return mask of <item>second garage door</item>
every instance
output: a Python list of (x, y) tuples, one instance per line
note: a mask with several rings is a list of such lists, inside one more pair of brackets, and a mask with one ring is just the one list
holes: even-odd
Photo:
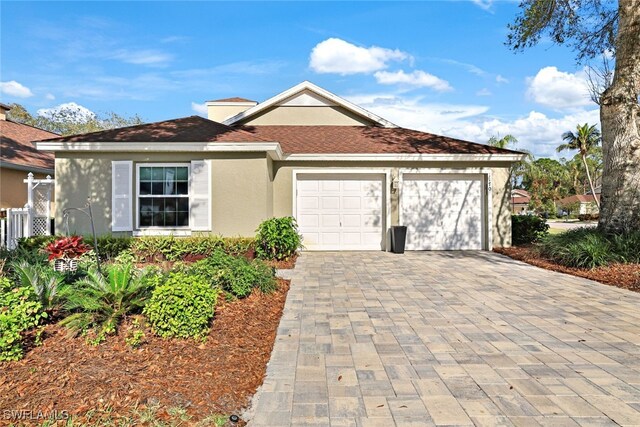
[(481, 175), (452, 175), (404, 174), (403, 179), (401, 199), (400, 220), (402, 224), (407, 226), (407, 237), (406, 250), (476, 250), (483, 249), (483, 181)]
[(382, 246), (384, 225), (383, 216), (384, 197), (383, 186), (384, 177), (380, 175), (358, 174), (298, 174), (296, 178), (296, 215), (305, 248), (312, 250), (380, 250)]

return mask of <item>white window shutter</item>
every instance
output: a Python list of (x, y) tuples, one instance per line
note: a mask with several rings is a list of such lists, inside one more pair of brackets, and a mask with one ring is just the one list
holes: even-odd
[(210, 162), (207, 160), (195, 160), (191, 162), (190, 181), (190, 226), (191, 230), (200, 231), (207, 231), (211, 230), (211, 215)]
[(112, 220), (111, 231), (133, 231), (133, 214), (132, 191), (132, 179), (133, 161), (112, 161)]

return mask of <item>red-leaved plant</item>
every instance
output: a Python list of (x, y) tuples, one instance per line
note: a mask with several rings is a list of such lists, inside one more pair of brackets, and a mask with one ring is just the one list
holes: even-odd
[(71, 236), (57, 239), (54, 242), (50, 243), (46, 246), (46, 250), (49, 254), (49, 261), (56, 259), (66, 258), (71, 259), (78, 258), (83, 254), (91, 250), (91, 247), (83, 242), (83, 236)]

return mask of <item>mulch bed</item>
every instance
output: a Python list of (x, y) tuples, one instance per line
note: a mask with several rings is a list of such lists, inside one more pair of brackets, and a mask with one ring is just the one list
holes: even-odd
[(277, 261), (279, 260), (265, 261), (265, 262), (272, 267), (278, 269), (293, 269), (295, 266), (298, 256), (297, 252), (296, 254), (285, 260), (283, 260)]
[(266, 295), (256, 291), (246, 299), (220, 303), (217, 308), (211, 331), (206, 342), (161, 339), (146, 331), (145, 341), (139, 349), (133, 349), (125, 343), (127, 329), (133, 327), (130, 320), (121, 327), (118, 336), (109, 337), (107, 342), (95, 347), (87, 344), (83, 337), (69, 338), (65, 329), (56, 325), (47, 325), (43, 345), (30, 349), (23, 361), (2, 364), (0, 368), (0, 415), (6, 410), (65, 411), (74, 416), (74, 421), (82, 422), (84, 415), (91, 410), (109, 408), (113, 416), (129, 417), (133, 409), (153, 405), (160, 405), (159, 417), (169, 417), (165, 410), (176, 407), (185, 407), (193, 423), (214, 413), (230, 415), (237, 414), (248, 405), (252, 396), (263, 381), (290, 283), (279, 278), (279, 288), (276, 292)]
[(637, 292), (640, 292), (640, 264), (618, 264), (590, 269), (583, 269), (563, 266), (556, 263), (551, 260), (543, 258), (535, 252), (533, 248), (529, 246), (521, 247), (495, 248), (494, 251), (535, 266), (551, 270), (589, 279), (605, 284)]

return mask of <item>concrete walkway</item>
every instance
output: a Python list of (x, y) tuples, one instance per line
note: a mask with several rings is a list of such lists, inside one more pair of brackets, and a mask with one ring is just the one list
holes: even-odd
[(490, 252), (461, 253), (423, 252), (400, 255), (377, 252), (345, 253), (305, 253), (298, 261), (264, 385), (254, 399), (252, 426), (425, 426), (436, 425), (537, 426), (593, 426), (640, 425), (640, 294), (533, 267)]

